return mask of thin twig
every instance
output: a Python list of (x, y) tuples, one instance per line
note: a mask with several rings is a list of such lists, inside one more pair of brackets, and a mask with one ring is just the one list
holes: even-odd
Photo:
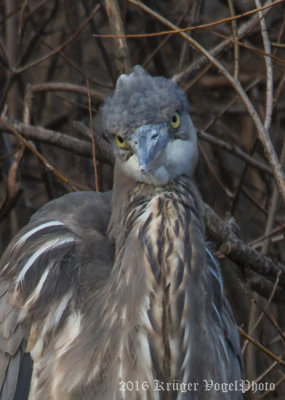
[(278, 272), (281, 271), (280, 284), (282, 280), (282, 287), (285, 287), (285, 268), (282, 264), (278, 263), (263, 255), (254, 249), (249, 247), (239, 239), (232, 229), (230, 225), (226, 224), (207, 204), (204, 204), (204, 219), (208, 234), (217, 244), (221, 244), (219, 250), (240, 265), (247, 267), (271, 280), (274, 283)]
[[(272, 291), (268, 300), (261, 313), (251, 328), (250, 332), (249, 330), (249, 335), (252, 335), (257, 327), (259, 325), (269, 306), (270, 305), (275, 294), (279, 283), (279, 280), (281, 273), (280, 271), (277, 275), (276, 280), (273, 287)], [(243, 344), (242, 353), (244, 353), (246, 349), (249, 342), (247, 339)]]
[(210, 31), (211, 33), (232, 43), (235, 45), (236, 44), (253, 52), (253, 53), (261, 55), (261, 56), (269, 58), (283, 65), (285, 64), (285, 60), (270, 53), (248, 44), (249, 43), (243, 42), (242, 42), (231, 37), (225, 35), (221, 33)]
[[(216, 121), (224, 115), (226, 111), (227, 111), (236, 103), (239, 98), (238, 94), (237, 96), (236, 94), (221, 111), (208, 122), (206, 126), (204, 126), (203, 131), (207, 131)], [(245, 91), (247, 92), (255, 86), (260, 82), (260, 78), (256, 78), (246, 86)]]
[[(245, 191), (244, 190), (243, 185), (247, 172), (249, 165), (247, 161), (243, 167), (243, 168), (239, 177), (239, 179), (236, 190), (235, 195), (232, 202), (230, 211), (232, 215), (234, 215), (236, 207), (238, 203), (240, 193)], [(253, 157), (258, 141), (259, 140), (255, 139), (253, 144), (249, 152), (249, 156), (253, 158)]]
[[(273, 76), (272, 61), (270, 57), (266, 56), (265, 58), (266, 72), (266, 109), (265, 113), (264, 126), (266, 130), (269, 130), (271, 124), (273, 108)], [(262, 11), (259, 11), (260, 18), (261, 33), (263, 41), (265, 53), (267, 54), (271, 54), (271, 47), (269, 38), (266, 25), (264, 16)], [(254, 0), (257, 7), (261, 6), (260, 0)]]
[(77, 37), (85, 28), (88, 24), (91, 19), (93, 18), (100, 8), (100, 7), (99, 3), (95, 8), (88, 17), (83, 23), (70, 38), (54, 50), (47, 54), (35, 60), (28, 64), (18, 68), (14, 71), (17, 74), (19, 74), (38, 65), (43, 62), (60, 52), (66, 47), (72, 43)]
[(88, 103), (89, 115), (90, 128), (90, 132), (92, 147), (92, 158), (94, 174), (94, 184), (96, 192), (99, 192), (98, 175), (97, 171), (96, 152), (96, 148), (94, 136), (93, 127), (92, 108), (91, 98), (90, 91), (90, 85), (88, 79), (87, 81)]
[(232, 145), (205, 132), (199, 131), (198, 132), (198, 138), (202, 140), (206, 141), (219, 148), (230, 153), (239, 158), (244, 160), (245, 161), (253, 167), (259, 169), (264, 172), (270, 175), (274, 175), (270, 167), (259, 161), (254, 159), (255, 158), (251, 157), (246, 153), (241, 150), (238, 146), (234, 145)]
[[(235, 43), (234, 46), (234, 78), (237, 79), (238, 79), (239, 71), (239, 47), (237, 43)], [(238, 36), (237, 27), (237, 22), (236, 20), (232, 20), (231, 23), (232, 30), (232, 34), (234, 39), (237, 40)], [(228, 1), (228, 5), (231, 17), (234, 17), (234, 8), (233, 1), (231, 0), (226, 0)]]
[[(270, 296), (272, 292), (273, 286), (272, 282), (270, 281), (265, 277), (248, 269), (246, 269), (246, 273), (247, 281), (251, 289), (263, 297), (263, 298), (268, 299)], [(279, 285), (275, 293), (274, 297), (272, 301), (276, 303), (284, 304), (285, 300), (285, 293), (284, 288), (280, 287), (280, 285)], [(242, 271), (244, 274), (244, 269), (242, 265)]]
[[(153, 51), (149, 54), (148, 54), (146, 59), (142, 64), (143, 67), (146, 67), (151, 61), (154, 57), (167, 43), (171, 37), (173, 35), (168, 35), (161, 41), (159, 43)], [(176, 23), (178, 25), (182, 22), (189, 11), (189, 6), (185, 11), (179, 18)]]
[(20, 5), (14, 8), (14, 9), (10, 11), (8, 9), (8, 13), (5, 15), (3, 17), (0, 22), (0, 26), (6, 22), (7, 22), (8, 19), (12, 17), (12, 16), (20, 11), (22, 7), (22, 5)]
[(28, 0), (24, 0), (22, 6), (21, 5), (21, 10), (19, 18), (18, 35), (21, 36), (23, 31), (23, 25), (24, 25), (23, 23), (25, 11), (27, 7)]
[[(111, 80), (112, 83), (114, 79), (114, 77), (112, 61), (103, 43), (102, 39), (99, 37), (95, 39), (100, 50), (105, 67), (108, 73)], [(89, 6), (89, 1), (87, 0), (83, 0), (82, 3), (85, 10), (85, 16), (89, 15), (90, 11)], [(90, 19), (90, 24), (92, 31), (93, 32), (98, 33), (97, 25), (96, 24), (94, 19), (92, 19), (91, 21)], [(92, 79), (85, 77), (91, 82), (92, 82)]]
[(34, 14), (42, 8), (49, 0), (43, 0), (42, 2), (37, 4), (29, 13), (26, 18), (24, 23), (23, 26), (25, 25), (27, 20), (31, 18)]
[[(81, 67), (79, 66), (72, 60), (65, 55), (64, 52), (60, 52), (58, 56), (62, 58), (71, 66), (85, 78), (85, 80), (88, 79), (90, 83), (96, 84), (96, 85), (110, 89), (114, 89), (112, 85), (105, 82), (101, 82), (93, 77), (92, 77), (84, 71), (83, 71)], [(42, 40), (39, 40), (39, 42), (50, 50), (54, 51), (55, 49), (54, 47)]]
[(285, 366), (285, 361), (279, 357), (277, 356), (265, 347), (264, 346), (249, 335), (241, 328), (239, 327), (238, 329), (240, 334), (246, 338), (249, 342), (253, 344), (263, 352), (271, 358), (276, 361), (280, 364), (284, 366)]
[[(113, 36), (116, 40), (116, 45), (114, 46), (115, 56), (115, 63), (118, 70), (120, 74), (124, 73), (128, 73), (130, 70), (130, 59), (129, 52), (126, 40), (124, 37), (124, 28), (120, 14), (120, 10), (119, 5), (117, 0), (105, 0), (105, 5), (107, 13), (109, 19), (109, 23), (110, 27), (113, 32), (114, 36)], [(96, 35), (93, 36), (96, 37)]]
[[(112, 146), (105, 137), (103, 132), (99, 129), (96, 133), (95, 135), (96, 139), (96, 150), (98, 150), (98, 154), (96, 154), (96, 158), (100, 161), (105, 162), (111, 165), (115, 164), (114, 163), (114, 154)], [(83, 122), (79, 121), (74, 121), (73, 124), (74, 129), (79, 133), (90, 140), (90, 133), (89, 129)]]
[(213, 178), (226, 195), (231, 199), (233, 198), (233, 194), (230, 190), (230, 189), (226, 187), (217, 174), (213, 168), (212, 163), (210, 162), (205, 150), (204, 150), (203, 146), (199, 143), (198, 144), (199, 151), (202, 156), (209, 171)]
[(277, 48), (283, 48), (281, 49), (285, 48), (285, 43), (272, 42), (272, 46), (276, 47)]
[[(255, 380), (256, 383), (260, 382), (264, 377), (278, 365), (278, 362), (276, 361), (274, 361), (262, 374), (258, 376)], [(279, 357), (283, 357), (283, 356), (285, 353), (285, 351), (283, 351), (280, 355)]]
[[(185, 92), (188, 92), (191, 88), (193, 86), (204, 77), (207, 73), (212, 67), (211, 63), (207, 63), (209, 64), (205, 66), (202, 71), (199, 72), (193, 79), (188, 82), (185, 86), (183, 84), (183, 88)], [(185, 41), (186, 45), (188, 44)]]
[[(264, 5), (258, 9), (251, 10), (238, 15), (218, 20), (205, 24), (183, 28), (177, 28), (166, 31), (154, 32), (150, 33), (134, 34), (118, 34), (120, 35), (114, 34), (109, 34), (99, 35), (100, 37), (105, 38), (140, 38), (153, 37), (185, 33), (188, 32), (200, 29), (203, 29), (219, 25), (225, 23), (234, 21), (243, 18), (247, 17), (260, 11), (265, 10), (283, 2), (285, 0), (277, 0), (273, 3)], [(136, 0), (127, 0), (132, 4), (137, 6), (143, 9), (144, 4)], [(156, 12), (152, 10), (152, 13), (148, 13), (155, 17)], [(95, 33), (93, 36), (97, 36)]]
[(11, 67), (8, 55), (5, 47), (0, 38), (0, 52), (2, 53), (1, 58), (1, 63), (10, 71), (11, 71)]
[[(251, 247), (256, 247), (254, 248), (261, 247), (262, 247), (263, 241), (266, 239), (271, 238), (275, 235), (281, 231), (285, 231), (285, 226), (284, 224), (279, 227), (273, 230), (269, 233), (253, 240), (249, 243), (247, 244)], [(279, 240), (283, 240), (284, 238), (284, 234), (281, 234)], [(274, 242), (274, 238), (270, 241)]]
[[(281, 328), (274, 317), (273, 318), (273, 314), (264, 309), (263, 305), (260, 304), (258, 300), (254, 297), (253, 300), (255, 303), (259, 308), (261, 310), (265, 313), (264, 314), (269, 321), (276, 330), (278, 332), (278, 336), (279, 336), (283, 344), (285, 345), (285, 335)], [(276, 291), (276, 293), (278, 289), (277, 287)], [(273, 302), (273, 299), (272, 300)], [(284, 304), (284, 301), (283, 302)], [(269, 344), (270, 346), (270, 343)]]

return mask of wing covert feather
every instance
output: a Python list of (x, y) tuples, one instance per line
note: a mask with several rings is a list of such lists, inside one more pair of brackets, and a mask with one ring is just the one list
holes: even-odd
[[(17, 388), (19, 376), (24, 376), (23, 380), (29, 379), (29, 373), (26, 369), (31, 368), (31, 363), (24, 355), (24, 350), (30, 350), (34, 362), (44, 351), (45, 343), (52, 340), (68, 318), (69, 314), (84, 307), (84, 297), (81, 293), (92, 286), (92, 290), (100, 287), (108, 277), (113, 264), (113, 245), (109, 240), (106, 233), (110, 215), (110, 207), (111, 193), (79, 192), (66, 195), (49, 203), (33, 215), (29, 224), (18, 233), (4, 253), (0, 262), (0, 400), (13, 400), (15, 395), (20, 392)], [(25, 372), (20, 370), (24, 364)]]
[(232, 353), (233, 357), (230, 358), (234, 360), (232, 367), (235, 371), (235, 376), (239, 376), (239, 371), (243, 371), (243, 365), (240, 347), (240, 340), (236, 324), (230, 305), (223, 292), (223, 281), (221, 271), (218, 262), (209, 249), (207, 249), (207, 258), (209, 270), (209, 273), (214, 294), (212, 300), (213, 314), (218, 318), (219, 322), (222, 340), (224, 341), (228, 352)]

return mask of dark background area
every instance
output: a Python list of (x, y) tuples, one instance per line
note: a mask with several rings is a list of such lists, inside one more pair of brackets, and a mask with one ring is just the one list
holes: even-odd
[[(195, 179), (204, 200), (231, 228), (242, 243), (284, 266), (285, 262), (284, 230), (285, 226), (284, 201), (277, 188), (273, 170), (265, 154), (252, 114), (229, 79), (180, 34), (134, 37), (123, 39), (101, 37), (105, 34), (144, 34), (165, 31), (170, 29), (158, 19), (158, 15), (181, 27), (198, 27), (186, 33), (205, 48), (230, 74), (244, 88), (255, 111), (265, 125), (281, 165), (285, 166), (285, 44), (285, 2), (264, 9), (265, 19), (258, 13), (247, 13), (257, 7), (273, 3), (245, 0), (156, 0), (143, 2), (153, 12), (147, 12), (130, 1), (56, 0), (1, 0), (0, 8), (0, 255), (18, 230), (26, 224), (33, 213), (48, 201), (72, 190), (95, 190), (94, 163), (97, 171), (96, 178), (100, 191), (112, 189), (113, 158), (110, 145), (102, 130), (99, 110), (104, 98), (112, 90), (119, 75), (139, 63), (152, 74), (173, 78), (187, 93), (190, 103), (190, 113), (198, 130), (200, 159)], [(247, 379), (258, 382), (273, 382), (276, 386), (276, 392), (257, 391), (248, 393), (248, 399), (285, 399), (285, 391), (285, 356), (285, 315), (284, 310), (285, 288), (279, 281), (280, 277), (261, 276), (250, 268), (250, 261), (242, 263), (233, 258), (223, 242), (207, 229), (208, 239), (221, 264), (225, 281), (226, 293), (232, 305), (238, 324), (257, 344), (248, 343), (241, 333)], [(96, 159), (92, 156), (91, 133), (95, 139)], [(229, 22), (231, 16), (241, 16)], [(266, 354), (261, 345), (271, 353)]]

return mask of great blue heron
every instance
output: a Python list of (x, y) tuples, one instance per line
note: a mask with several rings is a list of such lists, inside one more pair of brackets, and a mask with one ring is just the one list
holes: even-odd
[[(229, 305), (224, 296), (220, 268), (206, 245), (202, 215), (202, 202), (192, 179), (198, 155), (196, 132), (188, 113), (188, 103), (184, 93), (173, 81), (160, 77), (152, 77), (137, 65), (131, 74), (119, 77), (114, 93), (107, 100), (102, 110), (105, 128), (113, 143), (116, 158), (112, 199), (110, 193), (85, 192), (69, 194), (49, 203), (35, 214), (28, 225), (15, 237), (2, 257), (0, 291), (1, 400), (17, 398), (23, 400), (29, 391), (29, 399), (51, 400), (174, 399), (242, 399), (239, 386), (222, 392), (220, 384), (233, 385), (241, 379), (241, 357), (237, 328)], [(29, 366), (32, 370), (31, 384), (29, 388)], [(32, 363), (23, 353), (30, 352)]]

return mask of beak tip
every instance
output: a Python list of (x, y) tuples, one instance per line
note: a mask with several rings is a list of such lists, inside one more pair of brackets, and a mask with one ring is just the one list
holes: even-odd
[(152, 163), (142, 163), (144, 164), (140, 164), (139, 167), (140, 172), (145, 175), (149, 175), (151, 173), (152, 169)]

